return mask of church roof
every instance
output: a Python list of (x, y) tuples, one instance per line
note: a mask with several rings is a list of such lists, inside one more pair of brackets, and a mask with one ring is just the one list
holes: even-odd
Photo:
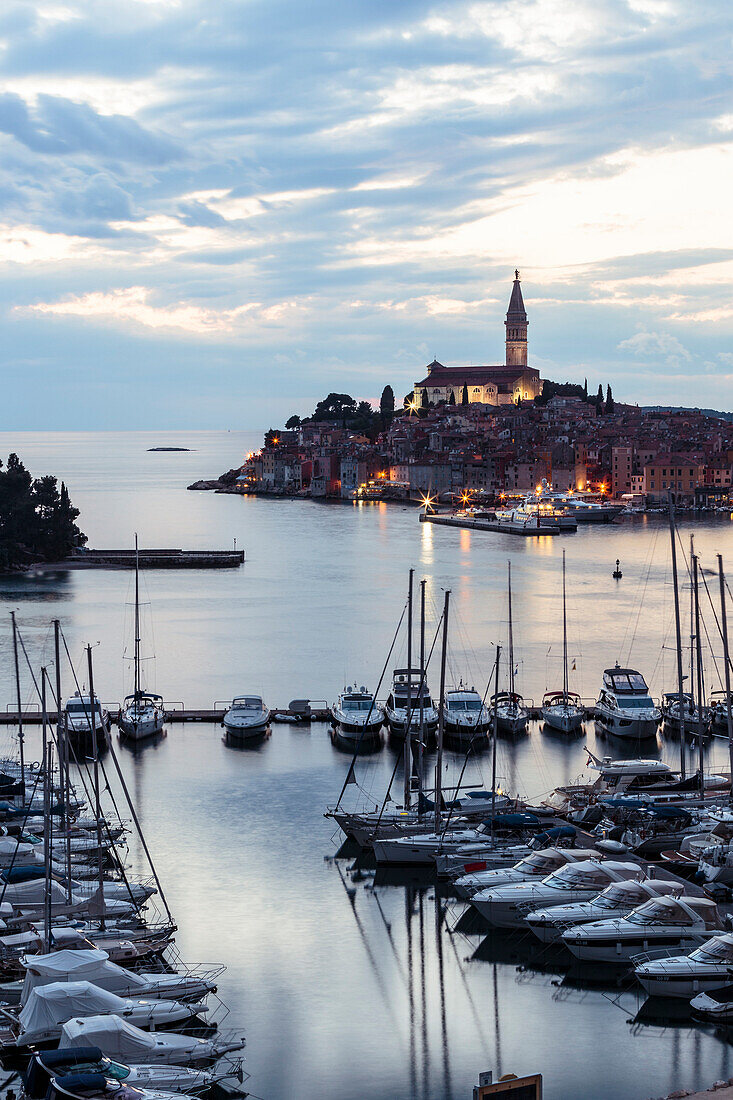
[(448, 367), (434, 361), (428, 368), (429, 372), (425, 378), (415, 384), (422, 387), (470, 384), (481, 384), (494, 383), (498, 385), (511, 384), (524, 374), (538, 375), (536, 368), (524, 367), (508, 367), (504, 364), (498, 365), (456, 366)]
[(527, 323), (527, 317), (522, 295), (518, 272), (515, 272), (515, 276), (507, 314), (507, 322), (516, 322)]

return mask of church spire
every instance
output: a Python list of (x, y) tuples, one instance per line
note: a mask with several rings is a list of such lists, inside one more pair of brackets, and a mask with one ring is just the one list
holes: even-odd
[(505, 323), (506, 331), (506, 365), (513, 367), (527, 367), (527, 330), (528, 322), (520, 285), (519, 271), (515, 269), (515, 276)]

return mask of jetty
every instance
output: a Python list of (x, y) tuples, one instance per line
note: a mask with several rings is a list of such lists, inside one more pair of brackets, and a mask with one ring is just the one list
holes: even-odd
[[(164, 703), (165, 718), (166, 724), (201, 723), (220, 723), (229, 704), (218, 701), (208, 708), (189, 709), (178, 703)], [(331, 719), (330, 711), (325, 704), (312, 707), (293, 706), (271, 709), (272, 720), (304, 724), (312, 722), (325, 722)], [(39, 708), (25, 711), (9, 710), (0, 713), (0, 726), (16, 726), (21, 718), (23, 726), (42, 726), (42, 713)], [(121, 708), (119, 703), (103, 703), (103, 708), (108, 711), (112, 723), (117, 725)], [(56, 711), (48, 711), (47, 716), (47, 723), (53, 726), (58, 722)]]
[[(245, 562), (245, 550), (186, 550), (179, 548), (139, 549), (139, 568), (144, 569), (201, 569), (236, 568)], [(124, 568), (135, 569), (136, 551), (132, 549), (91, 549), (83, 548), (74, 551), (69, 558), (59, 562), (41, 563), (34, 567), (42, 571), (60, 571), (70, 569), (106, 568), (113, 569)]]
[(558, 527), (540, 523), (521, 525), (507, 521), (474, 518), (443, 514), (431, 514), (422, 512), (420, 516), (420, 522), (426, 522), (446, 526), (467, 529), (505, 533), (527, 537), (533, 537), (568, 533)]

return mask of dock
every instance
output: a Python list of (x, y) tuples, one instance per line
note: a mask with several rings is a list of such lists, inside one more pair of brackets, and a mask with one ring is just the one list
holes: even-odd
[(562, 530), (556, 526), (538, 524), (519, 527), (508, 522), (496, 520), (473, 519), (449, 515), (431, 514), (421, 513), (419, 521), (458, 528), (505, 533), (527, 537), (532, 537), (572, 533), (572, 529)]
[[(165, 723), (175, 724), (192, 723), (221, 723), (226, 708), (218, 704), (211, 708), (195, 709), (188, 709), (171, 704), (165, 704)], [(273, 708), (271, 714), (274, 721), (282, 720), (299, 724), (326, 722), (331, 720), (330, 711), (324, 707), (312, 708), (306, 715), (301, 711), (289, 708)], [(39, 726), (43, 723), (40, 710), (21, 711), (20, 717), (24, 726)], [(15, 726), (19, 724), (19, 715), (17, 711), (0, 712), (0, 726)], [(109, 704), (101, 704), (108, 712), (112, 723), (117, 725), (120, 709), (119, 703)], [(50, 710), (47, 714), (48, 725), (55, 725), (58, 721), (56, 712)]]
[[(235, 568), (245, 563), (245, 552), (241, 550), (186, 550), (179, 548), (139, 549), (139, 566), (143, 569), (200, 569)], [(105, 568), (115, 569), (120, 568), (135, 569), (136, 551), (132, 549), (89, 549), (83, 548), (73, 552), (70, 558), (63, 561), (51, 563), (39, 563), (36, 568), (43, 571), (58, 571), (70, 569)]]

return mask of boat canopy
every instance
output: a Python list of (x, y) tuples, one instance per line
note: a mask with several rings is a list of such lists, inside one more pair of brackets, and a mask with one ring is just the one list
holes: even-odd
[[(536, 815), (529, 813), (515, 813), (511, 814), (499, 814), (494, 817), (493, 822), (494, 829), (517, 829), (534, 828), (540, 826), (540, 820)], [(492, 825), (492, 818), (487, 818), (482, 823), (484, 827), (490, 828)]]
[[(64, 949), (44, 955), (32, 955), (21, 961), (27, 970), (21, 996), (21, 1004), (26, 1004), (33, 990), (57, 982), (66, 982), (87, 981), (94, 984), (110, 972), (116, 973), (119, 968), (109, 962), (108, 952), (95, 948), (76, 950)], [(137, 975), (129, 971), (130, 984), (136, 984)]]
[(84, 1018), (74, 1018), (65, 1023), (61, 1030), (59, 1049), (84, 1047), (93, 1044), (99, 1046), (108, 1057), (132, 1065), (167, 1062), (182, 1065), (192, 1058), (199, 1057), (202, 1051), (205, 1057), (213, 1049), (210, 1041), (176, 1033), (147, 1033), (116, 1015), (97, 1014)]
[(131, 1002), (105, 990), (101, 990), (87, 981), (77, 981), (69, 983), (58, 981), (33, 989), (18, 1018), (21, 1025), (21, 1034), (47, 1030), (60, 1025), (75, 1015), (123, 1012), (129, 1007)]
[(550, 844), (550, 842), (561, 839), (570, 839), (575, 837), (577, 831), (575, 827), (571, 825), (563, 825), (554, 827), (538, 834), (532, 841), (532, 845), (544, 847)]

